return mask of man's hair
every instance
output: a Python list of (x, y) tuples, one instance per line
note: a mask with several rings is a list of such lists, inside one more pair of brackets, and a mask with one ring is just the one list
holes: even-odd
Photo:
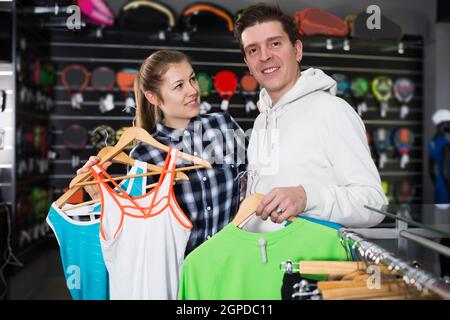
[(245, 9), (241, 14), (235, 23), (234, 35), (240, 46), (241, 51), (245, 57), (245, 54), (241, 37), (244, 30), (257, 24), (266, 22), (277, 21), (281, 23), (284, 31), (286, 32), (292, 44), (295, 45), (296, 40), (298, 40), (299, 36), (296, 23), (294, 18), (285, 13), (277, 6), (273, 6), (262, 3), (258, 4), (252, 5)]

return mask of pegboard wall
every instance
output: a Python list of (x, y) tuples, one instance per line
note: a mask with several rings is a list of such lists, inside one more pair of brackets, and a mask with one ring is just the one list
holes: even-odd
[[(65, 28), (46, 27), (42, 30), (28, 30), (29, 47), (28, 52), (41, 57), (56, 67), (56, 81), (52, 95), (52, 107), (47, 110), (31, 111), (29, 107), (18, 106), (16, 124), (18, 128), (26, 128), (37, 123), (47, 127), (52, 134), (48, 141), (50, 150), (54, 151), (57, 157), (48, 161), (49, 167), (45, 173), (33, 174), (20, 178), (22, 193), (26, 193), (30, 186), (38, 184), (49, 191), (49, 200), (58, 198), (74, 176), (76, 169), (98, 151), (89, 142), (79, 154), (80, 162), (75, 168), (72, 164), (73, 152), (65, 145), (63, 137), (65, 129), (76, 123), (91, 133), (98, 125), (107, 125), (116, 130), (133, 124), (134, 114), (124, 113), (125, 97), (116, 84), (113, 89), (115, 108), (109, 112), (101, 113), (99, 107), (100, 94), (89, 83), (83, 94), (83, 102), (79, 111), (72, 108), (69, 94), (61, 81), (61, 71), (70, 64), (79, 64), (91, 71), (100, 66), (106, 66), (117, 72), (124, 68), (138, 69), (145, 58), (155, 51), (161, 49), (173, 49), (182, 51), (191, 57), (196, 72), (204, 72), (213, 77), (220, 70), (232, 70), (239, 79), (248, 71), (236, 41), (230, 33), (193, 34), (189, 41), (184, 41), (181, 33), (175, 31), (167, 33), (165, 39), (161, 40), (158, 33), (130, 32), (114, 29), (96, 29), (89, 26), (78, 31)], [(391, 202), (397, 202), (393, 195), (398, 184), (406, 180), (412, 185), (413, 197), (407, 202), (420, 204), (422, 198), (423, 144), (423, 48), (421, 37), (406, 37), (401, 41), (367, 41), (352, 39), (313, 37), (302, 38), (304, 52), (301, 66), (303, 70), (312, 67), (321, 69), (329, 75), (337, 73), (345, 74), (349, 80), (362, 76), (370, 81), (381, 74), (394, 80), (405, 76), (414, 82), (416, 89), (414, 98), (409, 102), (410, 112), (406, 118), (400, 119), (400, 105), (393, 97), (390, 101), (386, 117), (381, 117), (379, 104), (370, 92), (364, 97), (369, 109), (361, 116), (370, 136), (377, 128), (385, 128), (391, 133), (400, 128), (409, 128), (414, 134), (414, 143), (409, 155), (411, 159), (404, 169), (400, 167), (400, 154), (391, 145), (387, 152), (387, 163), (379, 171), (383, 181), (387, 182), (387, 192)], [(230, 101), (229, 112), (246, 131), (252, 127), (258, 111), (246, 112), (244, 98), (239, 87)], [(206, 100), (213, 106), (211, 112), (220, 112), (220, 96), (214, 89)], [(371, 144), (372, 157), (377, 164), (379, 156)], [(355, 102), (350, 96), (345, 98), (356, 108)], [(44, 217), (48, 208), (37, 217)], [(17, 92), (25, 83), (19, 82)], [(258, 93), (256, 91), (253, 101), (257, 101)]]
[[(422, 47), (420, 38), (410, 38), (404, 43), (410, 43), (403, 54), (398, 54), (398, 44), (394, 42), (367, 42), (352, 40), (350, 50), (344, 52), (341, 39), (332, 40), (333, 49), (327, 49), (327, 38), (303, 38), (304, 56), (301, 66), (303, 70), (311, 67), (320, 68), (328, 74), (343, 73), (351, 80), (356, 77), (365, 77), (370, 81), (378, 75), (386, 75), (394, 81), (401, 77), (407, 77), (414, 81), (416, 88), (415, 96), (409, 104), (410, 114), (404, 119), (400, 119), (400, 105), (394, 98), (390, 100), (386, 117), (381, 117), (379, 105), (371, 92), (365, 97), (369, 109), (362, 116), (369, 135), (377, 128), (383, 127), (390, 133), (401, 127), (410, 128), (414, 133), (414, 145), (410, 153), (410, 161), (404, 169), (400, 168), (400, 157), (394, 147), (390, 146), (387, 153), (388, 160), (380, 173), (383, 180), (389, 182), (389, 189), (395, 188), (394, 184), (406, 178), (411, 181), (415, 190), (413, 203), (419, 203), (421, 198), (422, 146)], [(173, 38), (164, 41), (158, 40), (157, 35), (128, 34), (104, 31), (101, 38), (97, 37), (94, 32), (88, 33), (53, 30), (51, 34), (50, 49), (51, 55), (50, 60), (56, 64), (57, 70), (61, 70), (69, 64), (82, 64), (90, 71), (99, 66), (107, 66), (116, 71), (126, 67), (138, 69), (143, 60), (154, 51), (167, 48), (183, 51), (192, 58), (195, 71), (207, 73), (212, 76), (222, 70), (231, 70), (240, 78), (248, 72), (237, 43), (230, 35), (197, 35), (188, 42), (183, 41), (174, 33)], [(69, 96), (62, 84), (58, 72), (58, 82), (55, 88), (55, 108), (50, 115), (50, 122), (55, 128), (54, 150), (59, 153), (59, 159), (52, 161), (53, 171), (50, 177), (57, 193), (66, 186), (74, 171), (71, 167), (71, 153), (64, 145), (62, 139), (63, 129), (76, 122), (91, 131), (100, 124), (107, 124), (115, 129), (132, 124), (133, 116), (123, 112), (124, 98), (118, 87), (114, 87), (115, 109), (102, 115), (99, 110), (99, 96), (90, 84), (85, 91), (82, 111), (71, 109)], [(230, 102), (229, 112), (245, 130), (251, 128), (259, 111), (246, 112), (244, 99), (239, 87)], [(207, 99), (213, 106), (211, 112), (220, 112), (220, 97), (214, 89)], [(89, 144), (80, 155), (82, 162), (95, 152)], [(374, 162), (378, 163), (378, 155), (371, 146)], [(350, 96), (349, 103), (355, 105)], [(256, 103), (258, 91), (254, 99)]]

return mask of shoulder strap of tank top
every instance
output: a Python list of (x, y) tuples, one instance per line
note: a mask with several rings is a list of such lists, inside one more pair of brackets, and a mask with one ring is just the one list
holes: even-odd
[(167, 172), (165, 175), (160, 187), (162, 195), (167, 196), (169, 195), (173, 187), (174, 179), (176, 175), (176, 161), (178, 157), (178, 150), (176, 149), (172, 149), (170, 153), (170, 158), (168, 163)]
[[(110, 179), (114, 186), (123, 193), (123, 196), (130, 201), (134, 205), (136, 209), (140, 210), (145, 217), (146, 213), (145, 210), (141, 207), (121, 188), (101, 166), (94, 165), (91, 169), (93, 176), (104, 186), (106, 190), (113, 199), (116, 199), (116, 195), (114, 191), (104, 182), (101, 176), (102, 175), (108, 179)], [(172, 152), (172, 148), (169, 148), (168, 154), (163, 168), (159, 180), (157, 187), (156, 185), (155, 195), (152, 200), (152, 202), (148, 210), (149, 212), (153, 207), (154, 203), (160, 188), (166, 177)], [(123, 207), (120, 203), (116, 201), (121, 208), (123, 212)]]
[[(111, 181), (116, 188), (122, 192), (123, 196), (131, 202), (132, 202), (135, 207), (142, 212), (143, 216), (145, 213), (143, 209), (132, 199), (120, 185), (115, 182), (112, 178), (101, 166), (95, 165), (91, 168), (91, 169), (93, 176), (105, 189), (111, 198), (112, 197), (113, 199), (117, 199), (115, 192), (111, 189), (109, 185), (103, 181), (103, 177), (105, 177)], [(123, 207), (120, 203), (119, 201), (115, 201), (117, 204), (121, 209), (123, 211)]]
[(170, 148), (167, 154), (166, 160), (157, 186), (156, 185), (155, 195), (152, 200), (149, 210), (162, 198), (167, 198), (170, 190), (170, 184), (173, 183), (173, 176), (174, 176), (171, 164), (174, 163), (172, 160), (177, 153), (178, 149)]

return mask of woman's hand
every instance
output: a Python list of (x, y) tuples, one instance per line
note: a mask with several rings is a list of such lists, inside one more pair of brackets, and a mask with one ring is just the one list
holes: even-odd
[[(83, 167), (77, 170), (76, 173), (78, 175), (89, 171), (90, 168), (94, 165), (100, 162), (100, 158), (96, 156), (91, 156), (88, 160), (83, 166)], [(93, 200), (101, 198), (100, 197), (99, 192), (98, 185), (89, 185), (84, 187), (84, 189), (90, 196)], [(106, 162), (101, 166), (106, 170), (112, 163), (110, 162)]]

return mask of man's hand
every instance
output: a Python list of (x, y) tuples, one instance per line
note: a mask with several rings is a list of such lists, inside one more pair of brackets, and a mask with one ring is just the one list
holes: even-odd
[(307, 201), (306, 193), (302, 185), (297, 187), (290, 187), (274, 188), (267, 194), (264, 197), (261, 201), (256, 211), (256, 215), (261, 217), (263, 220), (267, 220), (269, 216), (274, 223), (281, 223), (290, 217), (295, 216), (304, 211)]

